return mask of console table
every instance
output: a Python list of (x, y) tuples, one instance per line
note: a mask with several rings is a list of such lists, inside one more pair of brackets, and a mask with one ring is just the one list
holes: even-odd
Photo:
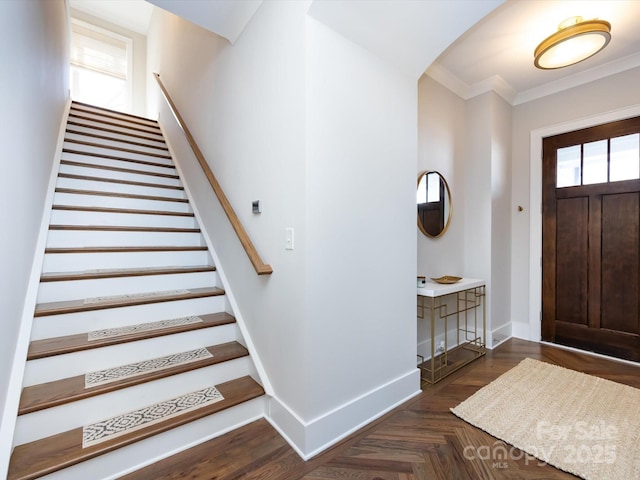
[[(419, 355), (422, 360), (420, 365), (422, 381), (433, 384), (486, 353), (486, 286), (484, 280), (464, 278), (454, 284), (439, 284), (428, 280), (424, 287), (417, 287), (418, 311), (418, 318), (424, 318), (427, 313), (431, 323), (430, 327), (431, 337), (431, 358), (426, 361)], [(436, 345), (435, 325), (437, 321), (442, 323), (444, 327), (444, 351), (437, 352)], [(450, 349), (449, 328), (449, 322), (454, 320), (455, 316), (457, 337), (452, 339), (455, 343)], [(450, 308), (455, 301), (454, 309)]]

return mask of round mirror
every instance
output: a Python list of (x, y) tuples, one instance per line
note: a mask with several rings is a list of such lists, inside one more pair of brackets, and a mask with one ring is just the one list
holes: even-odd
[(429, 237), (435, 238), (439, 237), (445, 233), (450, 223), (451, 217), (451, 194), (447, 183), (443, 176), (436, 171), (423, 171), (418, 175), (417, 188), (417, 202), (418, 226), (422, 233)]

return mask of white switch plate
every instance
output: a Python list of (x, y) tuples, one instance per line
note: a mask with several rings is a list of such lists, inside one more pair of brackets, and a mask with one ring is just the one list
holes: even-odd
[(285, 247), (286, 250), (293, 250), (294, 248), (294, 229), (290, 227), (285, 229), (286, 234)]

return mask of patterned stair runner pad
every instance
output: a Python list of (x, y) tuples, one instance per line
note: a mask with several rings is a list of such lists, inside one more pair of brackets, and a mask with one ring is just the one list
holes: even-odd
[(84, 299), (84, 304), (92, 304), (115, 301), (126, 300), (141, 299), (161, 297), (166, 296), (188, 294), (189, 290), (181, 289), (183, 290), (176, 290), (153, 292), (147, 292), (132, 294), (118, 295), (95, 297)]
[(88, 388), (113, 382), (132, 377), (137, 376), (186, 364), (213, 357), (207, 348), (199, 348), (197, 349), (183, 352), (130, 364), (93, 372), (85, 374), (85, 388)]
[(224, 398), (214, 386), (193, 392), (131, 412), (83, 427), (83, 448), (91, 446), (132, 432), (199, 408), (224, 400)]
[(88, 333), (88, 341), (92, 341), (97, 340), (122, 336), (144, 332), (159, 330), (174, 327), (187, 325), (204, 322), (199, 316), (191, 316), (189, 317), (184, 317), (159, 321), (121, 327), (92, 331)]

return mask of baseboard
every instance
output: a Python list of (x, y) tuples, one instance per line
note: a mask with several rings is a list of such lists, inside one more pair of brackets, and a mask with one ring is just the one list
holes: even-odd
[(275, 396), (270, 399), (268, 420), (304, 460), (308, 460), (413, 397), (420, 393), (420, 373), (418, 369), (413, 370), (352, 400), (310, 421), (306, 422)]
[(509, 339), (512, 338), (512, 326), (511, 322), (506, 324), (491, 331), (491, 336), (487, 340), (487, 346), (490, 350), (495, 348)]

